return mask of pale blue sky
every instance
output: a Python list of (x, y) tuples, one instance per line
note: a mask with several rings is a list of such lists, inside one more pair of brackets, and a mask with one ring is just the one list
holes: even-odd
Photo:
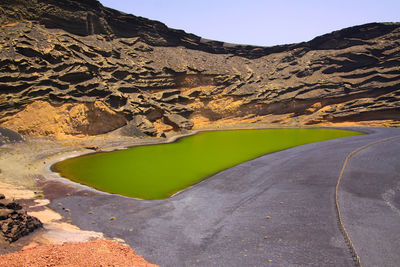
[(182, 29), (189, 33), (193, 33), (204, 38), (234, 43), (270, 46), (274, 45), (307, 41), (317, 36), (347, 27), (372, 22), (400, 22), (400, 0), (285, 0), (242, 0), (238, 1), (232, 0), (106, 0), (99, 0), (104, 5), (128, 13), (163, 22), (171, 28)]

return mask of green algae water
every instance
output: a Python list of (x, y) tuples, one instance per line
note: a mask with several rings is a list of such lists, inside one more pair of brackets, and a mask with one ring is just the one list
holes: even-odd
[(185, 137), (173, 143), (132, 147), (125, 150), (91, 154), (69, 159), (55, 164), (52, 169), (64, 177), (76, 182), (90, 186), (99, 190), (131, 197), (145, 199), (161, 199), (169, 197), (179, 191), (199, 182), (215, 173), (266, 154), (309, 143), (362, 134), (358, 132), (333, 129), (265, 129), (261, 130), (239, 130), (203, 132), (193, 136)]

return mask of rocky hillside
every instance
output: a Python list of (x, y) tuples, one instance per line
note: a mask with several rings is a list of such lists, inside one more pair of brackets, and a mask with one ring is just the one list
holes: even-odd
[(308, 125), (355, 124), (400, 126), (400, 23), (374, 23), (348, 28), (318, 37), (308, 42), (270, 47), (243, 46), (207, 40), (180, 30), (170, 29), (161, 23), (103, 7), (97, 0), (0, 0), (1, 27), (0, 46), (0, 125), (26, 134), (40, 135), (81, 134), (97, 135), (122, 127), (138, 129), (149, 135), (159, 135), (167, 131), (189, 129), (217, 123), (258, 122), (292, 126)]

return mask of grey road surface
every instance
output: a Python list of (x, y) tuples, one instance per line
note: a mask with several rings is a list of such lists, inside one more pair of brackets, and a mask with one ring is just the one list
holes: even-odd
[(350, 163), (345, 170), (339, 193), (340, 210), (341, 210), (344, 224), (347, 229), (361, 259), (363, 266), (391, 266), (396, 267), (400, 266), (400, 137), (387, 140), (372, 145), (367, 148), (362, 150), (352, 157)]
[[(168, 199), (155, 201), (139, 200), (81, 189), (69, 196), (53, 194), (52, 208), (70, 218), (73, 223), (84, 229), (104, 232), (109, 237), (122, 238), (147, 260), (161, 266), (354, 266), (352, 255), (339, 229), (335, 206), (335, 187), (346, 156), (358, 148), (372, 142), (400, 134), (400, 129), (370, 128), (353, 128), (368, 132), (368, 135), (350, 137), (305, 145), (261, 157), (221, 172), (206, 180)], [(399, 161), (400, 145), (398, 141), (379, 144), (357, 154), (348, 162), (343, 179), (343, 187), (339, 190), (344, 222), (361, 256), (364, 266), (394, 266), (399, 262), (400, 248), (398, 244), (400, 227), (399, 200)], [(54, 187), (49, 187), (47, 194), (51, 194)], [(82, 192), (88, 192), (90, 196), (85, 196)], [(115, 216), (115, 220), (108, 219)]]

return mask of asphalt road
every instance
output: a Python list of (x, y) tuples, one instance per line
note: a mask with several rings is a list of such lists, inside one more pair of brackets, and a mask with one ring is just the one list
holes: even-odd
[(345, 170), (339, 194), (339, 200), (344, 224), (347, 229), (361, 259), (362, 266), (391, 266), (396, 267), (400, 266), (400, 135), (399, 138), (388, 140), (375, 144), (359, 152), (352, 157), (349, 165)]
[[(53, 194), (52, 208), (69, 217), (79, 228), (104, 232), (107, 236), (122, 238), (147, 260), (162, 266), (354, 266), (354, 260), (339, 228), (335, 207), (335, 187), (346, 156), (358, 148), (372, 142), (400, 134), (400, 129), (364, 128), (369, 134), (305, 145), (261, 157), (221, 172), (206, 180), (168, 199), (157, 201), (137, 200), (110, 194), (89, 192), (83, 188), (69, 196)], [(400, 248), (398, 244), (400, 228), (399, 191), (391, 192), (400, 186), (399, 170), (400, 140), (373, 146), (355, 155), (346, 168), (340, 193), (340, 204), (343, 209), (344, 222), (365, 266), (393, 266), (399, 262)], [(50, 194), (53, 187), (49, 186), (45, 195)], [(373, 263), (385, 261), (386, 265)], [(367, 183), (359, 177), (368, 179)], [(371, 217), (371, 208), (374, 212)]]

